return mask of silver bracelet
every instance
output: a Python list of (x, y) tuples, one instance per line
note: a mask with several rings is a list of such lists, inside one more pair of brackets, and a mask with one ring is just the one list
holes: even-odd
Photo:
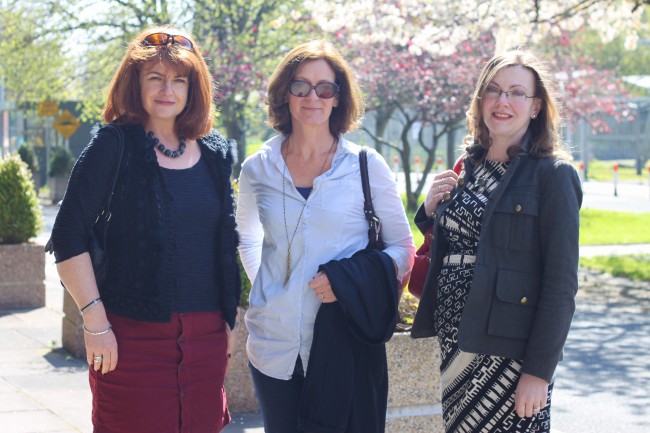
[(80, 309), (80, 313), (83, 315), (86, 311), (90, 309), (99, 303), (103, 302), (102, 301), (101, 298), (97, 298), (95, 299), (82, 308)]
[(87, 329), (83, 323), (82, 327), (84, 332), (90, 335), (96, 336), (105, 334), (111, 331), (113, 329), (109, 321), (108, 327), (107, 329), (97, 332), (93, 332)]

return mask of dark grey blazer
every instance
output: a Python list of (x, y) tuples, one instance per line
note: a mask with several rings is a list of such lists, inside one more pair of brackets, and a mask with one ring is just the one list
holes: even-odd
[[(466, 352), (501, 356), (523, 361), (523, 371), (551, 382), (557, 365), (561, 357), (575, 307), (575, 297), (578, 287), (577, 277), (578, 259), (579, 211), (582, 200), (581, 184), (575, 169), (569, 162), (553, 158), (536, 159), (529, 156), (514, 157), (499, 184), (492, 193), (484, 213), (472, 284), (459, 327), (458, 341), (460, 349)], [(418, 227), (424, 234), (432, 225), (431, 263), (411, 334), (414, 339), (438, 335), (434, 321), (436, 305), (436, 286), (446, 246), (440, 238), (439, 217), (448, 205), (449, 201), (439, 205), (433, 218), (427, 218), (422, 205), (414, 218)], [(466, 173), (474, 172), (471, 163), (466, 159)], [(459, 185), (453, 193), (453, 198), (463, 187)]]

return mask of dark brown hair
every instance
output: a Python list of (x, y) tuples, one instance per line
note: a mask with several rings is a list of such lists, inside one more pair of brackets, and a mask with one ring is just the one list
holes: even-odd
[(535, 84), (535, 96), (541, 100), (540, 109), (536, 118), (531, 120), (527, 132), (530, 136), (531, 146), (527, 149), (522, 148), (526, 143), (512, 146), (506, 151), (511, 158), (527, 151), (534, 158), (556, 157), (571, 160), (570, 154), (563, 148), (560, 137), (561, 117), (560, 106), (557, 100), (554, 80), (547, 64), (530, 51), (520, 50), (513, 50), (493, 57), (484, 66), (477, 83), (472, 101), (466, 114), (467, 126), (469, 135), (464, 138), (465, 151), (474, 162), (479, 162), (483, 159), (491, 145), (491, 141), (488, 129), (483, 118), (481, 107), (481, 97), (485, 89), (499, 71), (508, 67), (524, 67), (532, 72)]
[(301, 44), (288, 52), (276, 68), (271, 76), (267, 87), (266, 108), (268, 125), (285, 135), (290, 135), (292, 131), (291, 115), (287, 101), (289, 86), (300, 66), (304, 63), (323, 59), (328, 63), (335, 73), (335, 81), (340, 87), (338, 98), (338, 106), (333, 108), (329, 121), (329, 130), (334, 137), (338, 137), (343, 134), (359, 127), (365, 108), (365, 104), (358, 84), (348, 63), (337, 49), (330, 43), (320, 39)]
[[(177, 116), (175, 124), (176, 133), (180, 136), (189, 139), (194, 139), (208, 134), (212, 127), (214, 117), (213, 94), (213, 81), (205, 61), (195, 40), (187, 33), (169, 26), (159, 26), (144, 30), (131, 42), (122, 60), (109, 85), (107, 101), (102, 114), (103, 119), (107, 122), (146, 124), (148, 113), (143, 109), (139, 75), (143, 64), (152, 61), (158, 61), (171, 66), (189, 77), (188, 99), (185, 109)], [(193, 46), (191, 50), (176, 44), (171, 44), (164, 46), (146, 46), (142, 42), (146, 36), (158, 32), (184, 36), (192, 42)]]

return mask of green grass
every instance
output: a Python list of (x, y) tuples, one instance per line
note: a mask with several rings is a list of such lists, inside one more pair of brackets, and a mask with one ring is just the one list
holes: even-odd
[(642, 255), (608, 256), (600, 256), (585, 258), (580, 258), (580, 266), (586, 268), (594, 269), (600, 271), (606, 272), (616, 276), (621, 276), (635, 280), (650, 281), (650, 254)]
[(596, 245), (619, 244), (650, 243), (650, 231), (648, 228), (650, 221), (650, 214), (646, 213), (633, 213), (601, 210), (589, 209), (583, 209), (580, 213), (580, 245)]
[[(580, 213), (580, 245), (607, 245), (645, 243), (650, 243), (650, 231), (648, 227), (650, 223), (650, 213), (633, 213), (591, 209), (582, 209)], [(423, 236), (413, 222), (414, 212), (406, 211), (415, 244), (418, 248), (423, 242)], [(425, 199), (422, 195), (420, 202)], [(403, 200), (405, 206), (405, 196)]]
[[(648, 179), (648, 171), (647, 173), (648, 161), (644, 166), (641, 175), (637, 175), (634, 160), (608, 161), (604, 161), (594, 160), (588, 164), (588, 171), (587, 175), (588, 179), (599, 181), (612, 182), (614, 177), (613, 165), (616, 161), (619, 165), (618, 176), (618, 180), (628, 182), (630, 181), (643, 182)], [(575, 162), (576, 167), (579, 167), (579, 161)]]

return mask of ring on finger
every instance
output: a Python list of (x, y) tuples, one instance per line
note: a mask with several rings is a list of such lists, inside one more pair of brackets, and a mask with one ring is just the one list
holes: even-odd
[(103, 356), (101, 355), (94, 355), (93, 357), (93, 361), (96, 362), (102, 362), (103, 358)]

